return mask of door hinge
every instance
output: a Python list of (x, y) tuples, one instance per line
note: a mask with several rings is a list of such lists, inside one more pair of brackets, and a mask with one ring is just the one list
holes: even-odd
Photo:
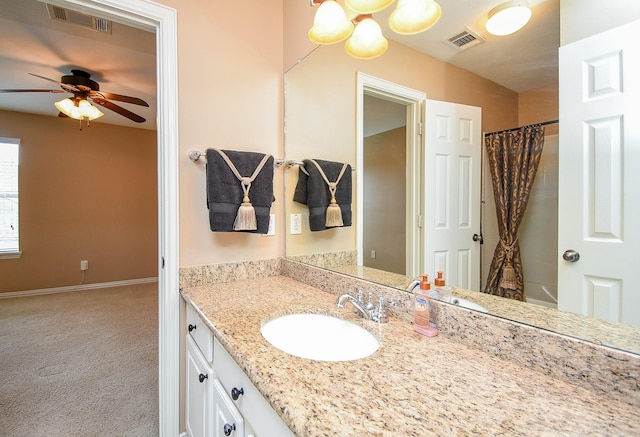
[(418, 216), (418, 228), (422, 228), (422, 216), (420, 213)]
[(165, 260), (163, 256), (161, 258), (161, 268), (164, 269), (165, 265)]
[(418, 124), (418, 134), (421, 135), (423, 134), (423, 124), (424, 123), (420, 122)]

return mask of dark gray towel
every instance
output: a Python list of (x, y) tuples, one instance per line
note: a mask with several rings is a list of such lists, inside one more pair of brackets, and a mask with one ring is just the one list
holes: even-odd
[[(304, 159), (304, 168), (309, 175), (299, 169), (299, 177), (294, 194), (294, 201), (307, 205), (309, 210), (310, 231), (320, 231), (328, 229), (325, 224), (326, 218), (326, 211), (331, 199), (329, 188), (316, 167), (310, 160)], [(352, 220), (351, 213), (352, 191), (352, 173), (351, 166), (347, 165), (345, 172), (336, 187), (336, 200), (340, 207), (344, 226), (351, 226)], [(335, 182), (344, 163), (315, 159), (326, 175), (329, 181)]]
[[(209, 211), (210, 229), (215, 232), (245, 232), (266, 234), (268, 231), (270, 210), (273, 199), (273, 176), (274, 162), (273, 157), (269, 158), (260, 172), (252, 183), (249, 194), (250, 201), (256, 211), (257, 230), (247, 231), (234, 231), (233, 226), (238, 210), (244, 196), (241, 184), (227, 164), (217, 151), (207, 148), (206, 155), (207, 159), (206, 172), (207, 204)], [(266, 154), (261, 153), (223, 150), (236, 167), (241, 176), (250, 177)]]

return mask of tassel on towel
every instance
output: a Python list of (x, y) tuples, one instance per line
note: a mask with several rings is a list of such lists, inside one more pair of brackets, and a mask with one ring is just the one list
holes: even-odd
[[(335, 185), (335, 193), (331, 193), (329, 185), (318, 169), (319, 164), (327, 180), (337, 180), (345, 165), (343, 162), (327, 161), (319, 159), (303, 159), (304, 165), (298, 167), (298, 180), (293, 197), (293, 201), (307, 206), (309, 210), (309, 226), (311, 231), (322, 231), (338, 227), (347, 227), (352, 225), (351, 215), (352, 185), (352, 173), (350, 165), (346, 164), (346, 168), (340, 179)], [(335, 200), (336, 207), (330, 206), (332, 198)], [(342, 223), (334, 216), (339, 212)]]
[(347, 164), (343, 164), (339, 174), (335, 182), (330, 182), (327, 177), (326, 174), (318, 163), (314, 160), (310, 160), (316, 167), (329, 189), (331, 195), (331, 199), (326, 212), (325, 226), (330, 227), (339, 227), (344, 225), (342, 217), (342, 212), (336, 200), (336, 192), (337, 186), (346, 170), (348, 166)]
[(254, 208), (250, 202), (249, 197), (249, 191), (252, 183), (255, 179), (271, 156), (266, 154), (254, 171), (251, 177), (245, 177), (241, 176), (237, 168), (225, 153), (221, 150), (215, 149), (225, 161), (236, 177), (240, 182), (244, 194), (243, 201), (238, 210), (234, 223), (233, 228), (236, 231), (249, 230), (257, 230), (257, 221)]
[(258, 233), (266, 234), (268, 230), (269, 212), (273, 197), (273, 156), (260, 153), (213, 149), (209, 148), (207, 152), (207, 201), (211, 230), (215, 232), (225, 232), (234, 231)]

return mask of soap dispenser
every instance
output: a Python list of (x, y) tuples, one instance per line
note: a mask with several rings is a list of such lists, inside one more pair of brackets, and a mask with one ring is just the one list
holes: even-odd
[(451, 287), (445, 285), (445, 280), (443, 276), (443, 272), (438, 270), (437, 275), (434, 281), (434, 289), (436, 298), (441, 301), (450, 302), (451, 298)]
[(436, 336), (438, 332), (434, 325), (429, 321), (430, 307), (429, 293), (432, 285), (428, 282), (428, 275), (424, 274), (419, 276), (421, 277), (419, 288), (414, 289), (414, 330), (419, 333), (431, 337)]

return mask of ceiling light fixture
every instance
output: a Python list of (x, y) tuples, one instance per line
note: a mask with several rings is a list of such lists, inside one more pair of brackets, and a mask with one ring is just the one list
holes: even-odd
[(389, 25), (392, 30), (398, 34), (409, 35), (420, 33), (430, 28), (438, 22), (441, 16), (441, 8), (439, 4), (432, 0), (399, 0), (396, 8), (391, 15), (389, 19)]
[(392, 4), (394, 0), (345, 0), (345, 5), (350, 9), (360, 14), (371, 14), (382, 10), (386, 8)]
[[(346, 14), (340, 5), (334, 0), (322, 1), (314, 17), (313, 27), (309, 30), (309, 39), (316, 44), (331, 44), (343, 41), (350, 36), (354, 29), (354, 24), (347, 18)], [(313, 6), (315, 3), (311, 0)]]
[[(333, 44), (349, 38), (345, 45), (346, 52), (357, 59), (371, 59), (382, 55), (388, 47), (388, 41), (382, 34), (380, 27), (371, 14), (384, 9), (391, 5), (394, 0), (345, 0), (346, 9), (353, 15), (358, 14), (351, 22), (341, 5), (334, 0), (310, 0), (311, 6), (319, 5), (315, 15), (313, 25), (309, 32), (309, 39), (316, 44)], [(419, 33), (428, 29), (437, 23), (441, 15), (441, 7), (435, 0), (399, 0), (396, 8), (389, 18), (389, 26), (396, 33), (407, 35)]]
[(388, 41), (382, 34), (381, 28), (373, 18), (371, 14), (360, 15), (353, 21), (356, 21), (356, 26), (351, 36), (344, 46), (348, 54), (357, 59), (372, 59), (381, 55), (387, 50), (388, 45)]
[(488, 20), (486, 24), (486, 30), (490, 33), (497, 36), (502, 36), (511, 34), (517, 31), (526, 25), (531, 17), (532, 13), (527, 1), (523, 0), (513, 0), (501, 4), (492, 9), (488, 14)]
[(73, 98), (66, 98), (54, 103), (57, 109), (63, 114), (69, 117), (80, 121), (80, 130), (82, 130), (82, 120), (87, 119), (87, 127), (89, 127), (89, 122), (103, 116), (104, 114), (84, 98), (74, 96)]

